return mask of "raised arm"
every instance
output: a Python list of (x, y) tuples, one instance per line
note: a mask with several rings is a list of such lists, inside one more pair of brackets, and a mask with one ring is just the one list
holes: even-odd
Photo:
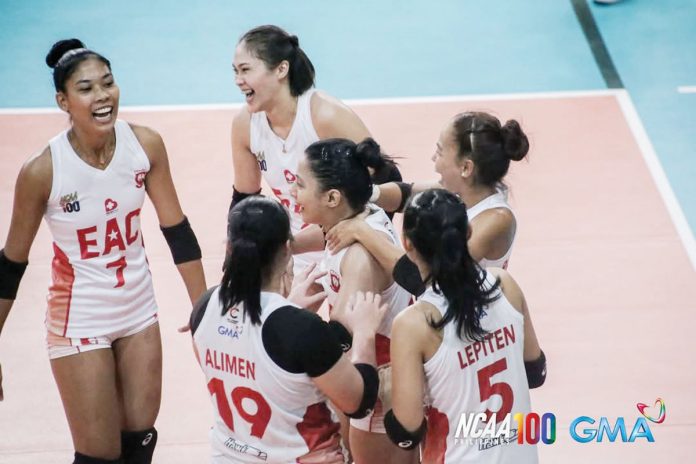
[(133, 130), (144, 149), (150, 161), (150, 170), (145, 179), (146, 190), (155, 208), (161, 228), (171, 250), (175, 263), (187, 289), (188, 295), (193, 305), (206, 290), (206, 284), (201, 261), (201, 252), (195, 236), (181, 208), (171, 175), (167, 153), (163, 141), (159, 134), (148, 128), (140, 126), (132, 126)]
[[(28, 160), (21, 169), (16, 181), (11, 222), (5, 246), (0, 253), (0, 334), (16, 297), (17, 290), (27, 264), (30, 249), (39, 227), (50, 193), (52, 182), (52, 168), (50, 151), (47, 147), (41, 154)], [(3, 400), (2, 381), (2, 372), (0, 367), (0, 400)]]

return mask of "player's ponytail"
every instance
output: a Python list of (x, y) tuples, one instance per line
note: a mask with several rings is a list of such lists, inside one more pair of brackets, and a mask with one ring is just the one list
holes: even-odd
[(474, 180), (478, 185), (494, 186), (502, 182), (508, 171), (511, 160), (516, 161), (522, 160), (527, 154), (529, 149), (529, 140), (516, 120), (509, 120), (502, 127), (499, 120), (495, 116), (482, 112), (467, 112), (456, 115), (453, 121), (454, 136), (458, 149), (457, 159), (469, 158), (474, 162)]
[(230, 212), (228, 224), (228, 243), (229, 251), (224, 266), (224, 272), (220, 287), (220, 297), (223, 315), (232, 307), (240, 303), (244, 304), (244, 315), (249, 316), (253, 324), (259, 324), (261, 311), (260, 296), (262, 286), (274, 273), (274, 266), (278, 265), (277, 258), (285, 243), (291, 238), (289, 221), (286, 211), (278, 202), (259, 196), (251, 196), (236, 204)]
[(278, 26), (270, 25), (263, 25), (250, 30), (241, 37), (239, 42), (244, 44), (252, 54), (264, 62), (268, 69), (274, 69), (286, 60), (289, 66), (288, 75), (288, 81), (291, 95), (298, 96), (314, 86), (315, 74), (314, 66), (304, 51), (300, 48), (297, 36), (290, 34)]
[(372, 193), (372, 180), (368, 168), (373, 168), (377, 172), (381, 169), (387, 169), (394, 164), (390, 158), (382, 153), (379, 144), (371, 138), (367, 138), (358, 144), (348, 139), (334, 138), (315, 142), (308, 147), (305, 152), (310, 168), (317, 180), (322, 191), (333, 189), (339, 190), (346, 199), (352, 210), (356, 212), (362, 211), (369, 200)]
[(404, 212), (404, 234), (413, 244), (416, 250), (429, 267), (431, 273), (426, 279), (427, 284), (432, 286), (436, 292), (444, 294), (449, 306), (443, 318), (437, 322), (431, 322), (432, 327), (440, 329), (451, 322), (455, 322), (458, 335), (473, 340), (481, 340), (486, 333), (480, 323), (483, 308), (498, 297), (498, 281), (492, 286), (485, 284), (485, 274), (469, 253), (467, 244), (468, 234), (468, 219), (465, 205), (452, 193), (442, 189), (432, 189), (414, 196)]

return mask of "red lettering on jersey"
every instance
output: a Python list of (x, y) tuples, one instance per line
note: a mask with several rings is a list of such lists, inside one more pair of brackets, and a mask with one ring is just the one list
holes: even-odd
[(140, 212), (139, 208), (127, 214), (125, 219), (126, 235), (126, 240), (128, 245), (133, 244), (137, 239), (139, 234), (137, 229), (133, 235), (133, 229), (132, 222), (134, 218), (139, 216)]
[(449, 423), (446, 415), (441, 412), (436, 408), (432, 407), (426, 408), (427, 426), (427, 430), (423, 449), (422, 462), (426, 463), (441, 464), (445, 463), (445, 455), (447, 447), (447, 440), (449, 433)]
[(89, 251), (88, 247), (97, 245), (97, 240), (88, 240), (87, 237), (88, 234), (96, 233), (97, 229), (96, 226), (86, 228), (77, 230), (78, 242), (80, 246), (81, 259), (88, 259), (93, 258), (99, 256), (99, 253), (95, 251)]
[(108, 220), (106, 224), (105, 239), (105, 247), (102, 255), (106, 255), (110, 253), (112, 248), (117, 247), (119, 250), (124, 251), (126, 247), (125, 246), (120, 229), (117, 222), (116, 217)]

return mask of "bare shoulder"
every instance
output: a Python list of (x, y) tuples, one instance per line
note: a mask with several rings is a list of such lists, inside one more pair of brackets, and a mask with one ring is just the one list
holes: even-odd
[(472, 222), (477, 224), (478, 226), (482, 226), (488, 229), (494, 229), (500, 231), (506, 231), (515, 226), (516, 222), (514, 214), (510, 209), (502, 207), (494, 208), (484, 211), (477, 216)]
[(344, 270), (348, 272), (353, 271), (358, 274), (362, 274), (366, 272), (373, 272), (381, 270), (381, 268), (376, 260), (362, 244), (357, 242), (349, 246), (343, 259), (341, 262), (341, 273), (344, 274)]
[[(352, 132), (366, 132), (366, 134), (360, 134), (363, 138), (369, 135), (362, 122), (354, 111), (344, 103), (338, 99), (322, 91), (316, 91), (312, 96), (310, 104), (312, 118), (312, 122), (320, 138), (343, 137), (352, 138)], [(354, 128), (351, 126), (359, 126)]]
[(41, 193), (47, 200), (50, 193), (53, 174), (53, 167), (50, 146), (46, 146), (42, 151), (31, 156), (26, 160), (21, 169), (18, 177), (18, 181), (26, 184), (32, 186), (32, 190), (36, 190), (36, 193)]
[(137, 125), (128, 123), (139, 142), (147, 154), (152, 159), (164, 155), (164, 143), (160, 134), (150, 127)]
[(416, 341), (421, 340), (425, 340), (432, 334), (433, 330), (429, 321), (437, 322), (439, 319), (439, 314), (434, 306), (426, 302), (418, 301), (398, 314), (394, 320), (392, 328), (392, 334), (400, 335)]
[(232, 121), (231, 131), (233, 138), (233, 142), (243, 142), (248, 145), (250, 138), (250, 129), (251, 115), (246, 104), (237, 111)]

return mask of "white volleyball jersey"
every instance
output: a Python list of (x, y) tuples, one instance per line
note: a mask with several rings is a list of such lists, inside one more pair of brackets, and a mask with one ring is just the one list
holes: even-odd
[(157, 309), (140, 226), (140, 214), (145, 194), (144, 179), (150, 168), (149, 159), (126, 121), (117, 120), (115, 126), (116, 144), (110, 164), (103, 170), (92, 167), (80, 158), (69, 143), (66, 130), (50, 141), (53, 176), (51, 192), (44, 217), (53, 235), (52, 283), (49, 289), (46, 325), (50, 332), (67, 338), (94, 337), (122, 330), (147, 319), (156, 313)]
[(303, 158), (305, 149), (311, 144), (320, 140), (312, 123), (311, 109), (310, 105), (315, 89), (310, 89), (298, 97), (296, 117), (285, 141), (275, 133), (270, 126), (265, 112), (259, 112), (251, 114), (250, 127), (250, 150), (257, 159), (264, 179), (280, 202), (287, 208), (290, 214), (292, 231), (296, 233), (306, 226), (301, 217), (300, 211), (294, 199), (290, 194), (290, 190), (296, 179), (297, 168), (299, 161)]
[(213, 454), (229, 457), (229, 463), (288, 463), (293, 462), (340, 463), (344, 461), (338, 433), (339, 425), (333, 421), (324, 396), (306, 373), (289, 373), (275, 363), (264, 348), (261, 330), (267, 318), (278, 308), (295, 305), (276, 293), (262, 292), (260, 302), (262, 308), (260, 325), (252, 325), (249, 317), (245, 317), (243, 305), (232, 308), (223, 315), (218, 286), (212, 293), (204, 314), (193, 338), (198, 359), (207, 381), (215, 414), (215, 422), (211, 432)]
[[(500, 297), (484, 309), (481, 325), (488, 333), (482, 342), (472, 342), (458, 337), (455, 323), (451, 322), (444, 327), (442, 343), (432, 358), (424, 364), (426, 409), (428, 424), (423, 453), (423, 462), (448, 464), (473, 463), (536, 463), (538, 459), (535, 445), (517, 444), (516, 423), (511, 417), (516, 413), (529, 413), (531, 409), (529, 391), (523, 357), (524, 337), (524, 316), (514, 308), (500, 290)], [(489, 417), (495, 412), (498, 427), (509, 413), (511, 421), (510, 440), (495, 439), (489, 435), (477, 439), (458, 431), (461, 420), (472, 422), (471, 416), (483, 412)], [(448, 305), (444, 295), (438, 294), (430, 286), (418, 300), (433, 304), (443, 316)], [(493, 285), (495, 277), (487, 272), (486, 285)], [(485, 429), (485, 423), (479, 422), (479, 430)]]
[[(468, 218), (470, 222), (477, 216), (483, 212), (491, 209), (500, 208), (508, 209), (514, 215), (514, 213), (509, 205), (507, 201), (507, 189), (502, 187), (498, 187), (493, 195), (488, 196), (471, 207), (467, 209)], [(504, 255), (498, 259), (493, 260), (483, 259), (478, 263), (484, 268), (491, 267), (507, 268), (508, 262), (512, 252), (512, 246), (514, 242), (514, 237), (513, 241)]]
[[(408, 292), (394, 282), (381, 292), (381, 301), (388, 304), (388, 310), (378, 329), (376, 336), (376, 343), (377, 365), (380, 366), (389, 363), (390, 338), (392, 323), (395, 317), (412, 302), (412, 297)], [(344, 248), (333, 256), (326, 247), (320, 266), (321, 271), (327, 271), (327, 275), (321, 279), (322, 286), (326, 292), (330, 310), (337, 302), (342, 280), (341, 264), (344, 257), (349, 248)], [(383, 210), (375, 205), (369, 203), (370, 213), (364, 221), (375, 230), (387, 234), (391, 242), (395, 245), (400, 246), (400, 241), (395, 231), (391, 221)]]

